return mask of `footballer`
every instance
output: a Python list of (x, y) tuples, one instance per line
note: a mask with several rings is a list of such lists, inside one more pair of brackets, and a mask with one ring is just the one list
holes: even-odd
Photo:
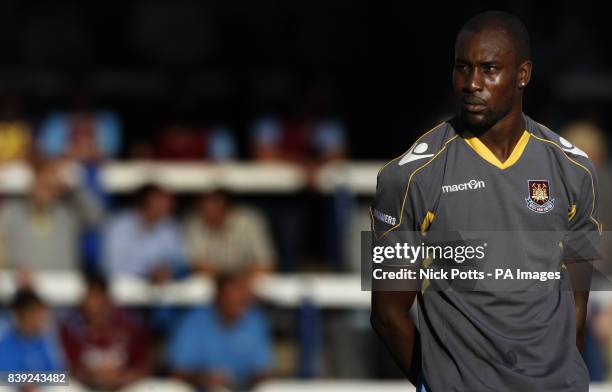
[[(595, 173), (587, 155), (569, 142), (523, 113), (523, 95), (532, 75), (529, 35), (524, 24), (514, 16), (503, 12), (489, 11), (475, 16), (462, 27), (456, 38), (452, 83), (460, 109), (455, 117), (436, 126), (421, 136), (406, 153), (385, 165), (378, 174), (376, 197), (371, 206), (372, 228), (375, 244), (398, 232), (503, 231), (526, 233), (534, 231), (567, 233), (558, 253), (541, 251), (543, 245), (536, 236), (522, 235), (521, 251), (559, 270), (563, 278), (557, 283), (570, 289), (544, 292), (494, 292), (445, 290), (373, 291), (371, 320), (373, 327), (406, 375), (417, 387), (418, 392), (481, 391), (588, 391), (589, 373), (581, 356), (588, 298), (588, 284), (577, 287), (574, 283), (579, 280), (590, 280), (589, 261), (598, 257), (598, 240), (602, 227), (598, 220), (598, 187)], [(408, 313), (416, 298), (418, 305), (418, 322), (413, 322)]]

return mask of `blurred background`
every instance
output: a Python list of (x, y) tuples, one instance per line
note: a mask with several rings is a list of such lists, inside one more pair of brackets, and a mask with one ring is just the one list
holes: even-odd
[[(532, 40), (534, 75), (526, 93), (526, 113), (586, 151), (599, 169), (603, 227), (611, 227), (612, 178), (609, 164), (612, 91), (612, 57), (607, 13), (590, 3), (512, 1), (424, 6), (417, 10), (407, 3), (372, 3), (343, 0), (323, 1), (135, 1), (131, 2), (23, 1), (0, 1), (0, 287), (0, 370), (70, 370), (71, 390), (258, 391), (347, 390), (392, 391), (410, 388), (369, 327), (369, 293), (360, 291), (360, 232), (369, 229), (368, 204), (374, 194), (377, 170), (387, 161), (406, 151), (417, 137), (452, 114), (451, 76), (455, 33), (470, 16), (493, 7), (515, 13), (527, 24)], [(585, 356), (596, 391), (612, 389), (612, 301), (606, 292), (593, 294)]]

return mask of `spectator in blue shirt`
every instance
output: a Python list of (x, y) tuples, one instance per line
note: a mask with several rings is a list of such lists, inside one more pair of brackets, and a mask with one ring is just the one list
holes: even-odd
[(251, 306), (252, 297), (245, 275), (224, 275), (217, 279), (217, 293), (213, 305), (192, 310), (185, 317), (176, 330), (169, 344), (168, 363), (173, 375), (188, 382), (198, 388), (211, 389), (224, 387), (234, 390), (245, 390), (269, 374), (272, 364), (271, 342), (266, 318), (261, 310)]
[(16, 293), (12, 303), (13, 322), (0, 331), (0, 371), (59, 371), (63, 369), (61, 349), (55, 336), (50, 330), (48, 309), (42, 300), (32, 291), (28, 289), (21, 289)]
[(171, 216), (173, 208), (173, 197), (168, 191), (156, 185), (145, 185), (136, 192), (135, 205), (132, 209), (121, 213), (110, 221), (105, 229), (102, 248), (103, 269), (110, 275), (128, 275), (149, 278), (158, 283), (166, 281), (174, 277), (184, 269), (185, 261), (185, 253), (181, 233)]

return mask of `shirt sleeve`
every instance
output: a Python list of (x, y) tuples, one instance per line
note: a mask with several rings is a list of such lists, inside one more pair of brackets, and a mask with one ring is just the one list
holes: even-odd
[(253, 257), (253, 262), (261, 264), (274, 265), (276, 261), (276, 255), (267, 223), (264, 217), (255, 211), (250, 211), (245, 213), (244, 219), (246, 228), (245, 233), (246, 238), (245, 241), (247, 242)]
[(569, 225), (569, 230), (563, 242), (563, 255), (565, 261), (589, 261), (599, 258), (600, 254), (600, 248), (601, 236), (603, 228), (599, 220), (599, 190), (597, 178), (594, 170), (589, 170), (582, 180), (580, 185), (580, 189), (575, 204), (570, 205), (570, 210), (568, 215)]
[[(386, 253), (387, 251), (405, 244), (416, 246), (421, 243), (423, 239), (419, 222), (427, 216), (424, 193), (420, 190), (409, 170), (398, 170), (398, 168), (387, 168), (396, 172), (379, 174), (376, 195), (371, 207), (372, 235), (371, 257), (367, 259), (373, 275), (377, 269), (391, 272), (398, 271), (398, 268), (419, 268), (424, 260), (402, 258), (395, 252)], [(373, 279), (372, 284), (372, 290), (395, 291), (416, 291), (420, 289), (421, 284), (419, 279), (392, 280), (394, 279)], [(397, 165), (397, 162), (393, 162), (389, 165)], [(364, 264), (363, 268), (367, 268)]]
[(421, 228), (419, 222), (427, 216), (427, 212), (425, 206), (425, 198), (419, 187), (410, 174), (398, 171), (386, 173), (384, 169), (379, 175), (377, 181), (376, 195), (371, 206), (371, 213), (372, 229), (375, 240), (380, 240), (393, 232), (418, 232)]

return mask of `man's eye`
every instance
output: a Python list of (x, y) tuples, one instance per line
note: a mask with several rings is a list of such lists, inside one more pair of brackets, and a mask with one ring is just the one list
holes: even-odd
[(463, 64), (455, 64), (455, 69), (458, 71), (466, 71), (468, 69), (467, 65)]
[(497, 67), (492, 65), (489, 65), (484, 67), (485, 72), (490, 73), (495, 72), (497, 69)]

